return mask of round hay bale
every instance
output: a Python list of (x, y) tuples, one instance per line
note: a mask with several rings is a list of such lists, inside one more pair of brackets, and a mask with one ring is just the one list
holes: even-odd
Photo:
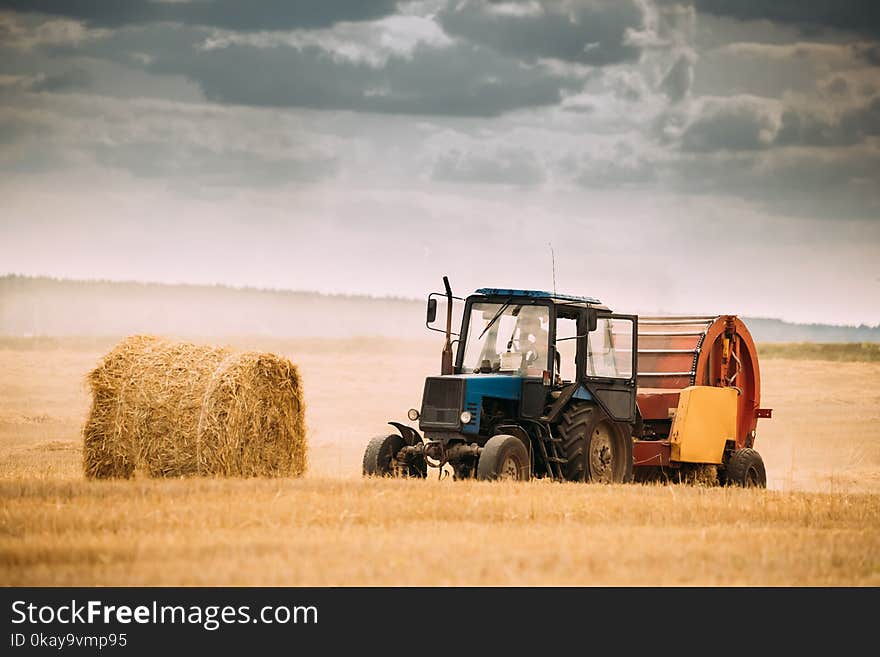
[(288, 359), (265, 353), (236, 353), (217, 347), (174, 342), (150, 336), (133, 336), (120, 342), (87, 377), (93, 393), (92, 408), (84, 428), (84, 469), (88, 478), (129, 478), (138, 470), (154, 477), (205, 475), (234, 476), (299, 476), (306, 470), (307, 456), (302, 389), (297, 369)]
[(302, 394), (296, 367), (288, 360), (264, 353), (247, 353), (228, 357), (216, 368), (207, 389), (199, 420), (198, 460), (200, 470), (226, 475), (255, 476), (277, 472), (299, 477), (305, 471), (307, 456)]

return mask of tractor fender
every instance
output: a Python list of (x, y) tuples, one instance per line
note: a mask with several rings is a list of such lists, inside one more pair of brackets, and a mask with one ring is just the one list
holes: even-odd
[(408, 446), (412, 446), (422, 442), (422, 438), (418, 432), (413, 428), (397, 422), (388, 422), (388, 424), (396, 428)]

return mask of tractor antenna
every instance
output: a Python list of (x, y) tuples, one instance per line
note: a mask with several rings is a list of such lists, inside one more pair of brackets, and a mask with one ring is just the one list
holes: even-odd
[(555, 255), (553, 247), (551, 242), (547, 242), (550, 249), (551, 254), (552, 270), (553, 292), (554, 296), (556, 295), (556, 282), (555, 259)]

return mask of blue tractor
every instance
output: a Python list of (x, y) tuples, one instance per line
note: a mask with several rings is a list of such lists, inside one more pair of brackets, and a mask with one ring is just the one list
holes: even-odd
[[(374, 476), (427, 477), (430, 467), (451, 470), (455, 478), (526, 480), (534, 476), (573, 481), (627, 482), (633, 479), (633, 438), (638, 416), (636, 396), (638, 317), (614, 313), (596, 299), (534, 290), (483, 288), (464, 299), (453, 296), (447, 277), (443, 277), (445, 292), (428, 296), (427, 327), (446, 334), (440, 375), (426, 378), (420, 409), (410, 409), (408, 417), (419, 429), (399, 422), (390, 422), (397, 432), (374, 438), (365, 449), (363, 474)], [(445, 304), (445, 329), (435, 327), (439, 302)], [(461, 329), (455, 334), (452, 324), (454, 306), (462, 311)]]

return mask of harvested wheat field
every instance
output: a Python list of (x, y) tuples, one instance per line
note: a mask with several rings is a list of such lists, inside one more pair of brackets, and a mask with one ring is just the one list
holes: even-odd
[(89, 392), (83, 379), (116, 339), (2, 339), (0, 353), (0, 583), (22, 585), (276, 584), (281, 585), (570, 585), (658, 584), (809, 585), (880, 585), (880, 362), (836, 362), (775, 357), (762, 359), (763, 406), (774, 408), (774, 419), (760, 423), (756, 445), (766, 460), (770, 491), (672, 486), (605, 486), (576, 484), (361, 480), (360, 465), (364, 444), (391, 418), (405, 418), (406, 409), (418, 404), (424, 376), (438, 368), (439, 346), (435, 341), (349, 340), (241, 341), (243, 347), (270, 350), (295, 362), (302, 376), (308, 413), (309, 471), (302, 479), (138, 478), (128, 481), (87, 481), (82, 472), (81, 429), (89, 410)]

